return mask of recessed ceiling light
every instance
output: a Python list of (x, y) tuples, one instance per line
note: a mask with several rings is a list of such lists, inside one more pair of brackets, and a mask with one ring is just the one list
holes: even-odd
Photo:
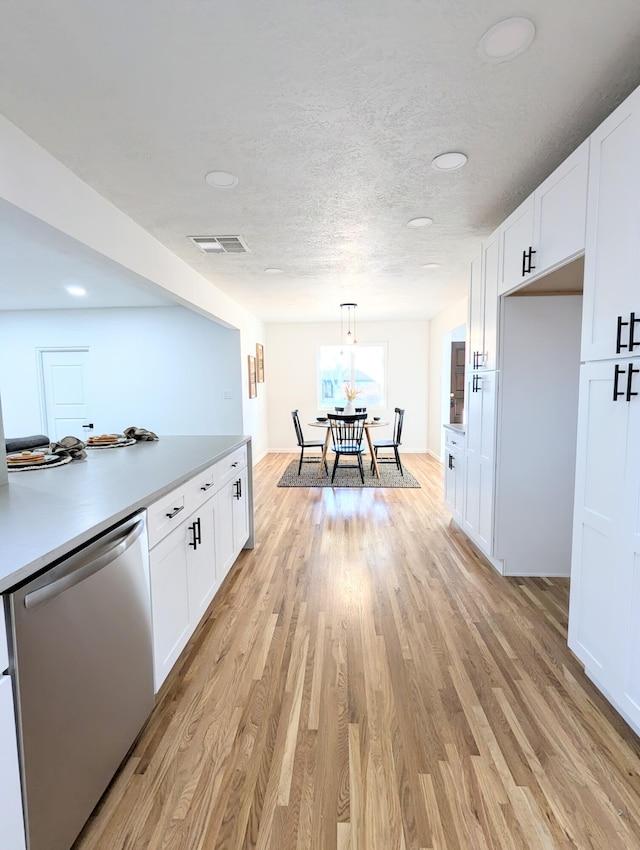
[(499, 22), (484, 33), (478, 45), (478, 54), (483, 61), (499, 63), (511, 60), (524, 52), (533, 42), (535, 35), (535, 27), (531, 20), (521, 17), (512, 17)]
[(430, 225), (433, 223), (433, 219), (426, 217), (418, 217), (412, 219), (407, 222), (407, 226), (413, 228), (418, 228)]
[(266, 274), (273, 275), (278, 275), (283, 273), (283, 269), (275, 267), (269, 267), (264, 269), (264, 273)]
[(460, 152), (449, 152), (436, 156), (432, 161), (432, 166), (436, 171), (447, 172), (456, 170), (462, 167), (467, 163), (468, 159), (466, 155)]
[(235, 175), (222, 171), (213, 171), (205, 174), (205, 181), (210, 185), (216, 188), (223, 189), (232, 188), (238, 184), (239, 180)]
[(65, 287), (65, 288), (68, 293), (73, 296), (80, 297), (86, 295), (86, 291), (83, 287), (76, 285), (69, 285)]
[(422, 268), (429, 269), (431, 269), (440, 268), (441, 264), (436, 262), (432, 262), (423, 265)]

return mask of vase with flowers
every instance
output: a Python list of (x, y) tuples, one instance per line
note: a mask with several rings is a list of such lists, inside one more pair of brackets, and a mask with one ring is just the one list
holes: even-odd
[(354, 403), (357, 397), (363, 391), (359, 388), (356, 388), (354, 384), (350, 382), (345, 382), (344, 387), (344, 395), (347, 401), (343, 412), (348, 415), (351, 415), (355, 413)]

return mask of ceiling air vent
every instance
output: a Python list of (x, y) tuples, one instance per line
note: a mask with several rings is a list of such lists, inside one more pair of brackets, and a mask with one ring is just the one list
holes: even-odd
[(203, 253), (247, 253), (248, 249), (239, 236), (228, 235), (226, 236), (192, 236), (188, 237)]

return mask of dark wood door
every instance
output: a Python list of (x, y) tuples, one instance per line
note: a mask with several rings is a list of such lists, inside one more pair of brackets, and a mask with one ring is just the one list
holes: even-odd
[(463, 420), (465, 385), (465, 342), (451, 342), (451, 368), (450, 391), (450, 423), (455, 424), (461, 424)]

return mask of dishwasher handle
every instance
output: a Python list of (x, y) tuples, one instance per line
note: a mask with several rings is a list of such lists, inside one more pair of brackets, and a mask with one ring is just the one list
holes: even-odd
[(77, 557), (73, 559), (74, 563), (67, 572), (48, 583), (26, 594), (24, 598), (24, 606), (28, 609), (32, 609), (46, 602), (95, 574), (125, 552), (136, 541), (143, 531), (145, 526), (144, 516), (133, 524), (127, 523), (125, 533), (102, 545), (98, 543), (93, 545), (80, 561), (76, 563)]

